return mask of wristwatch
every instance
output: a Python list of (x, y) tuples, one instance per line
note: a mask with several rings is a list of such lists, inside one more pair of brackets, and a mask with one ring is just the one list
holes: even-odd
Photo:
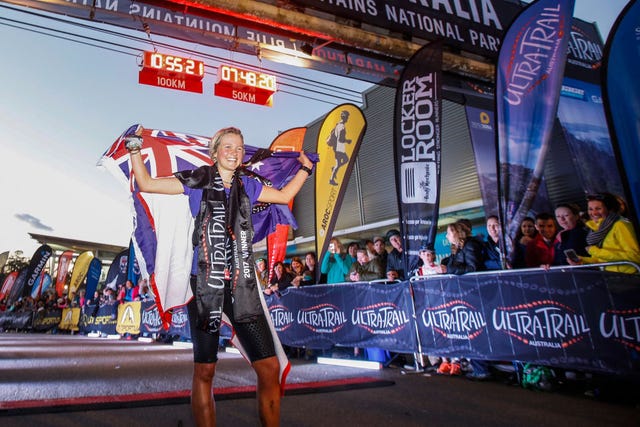
[(312, 174), (312, 169), (303, 165), (302, 165), (300, 169), (301, 170), (305, 171), (310, 177)]

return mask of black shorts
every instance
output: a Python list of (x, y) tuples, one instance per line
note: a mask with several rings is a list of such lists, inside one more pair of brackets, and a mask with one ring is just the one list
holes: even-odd
[[(232, 299), (230, 289), (225, 288), (224, 306), (223, 311), (231, 321), (236, 335), (246, 352), (250, 363), (276, 355), (273, 339), (265, 314), (261, 314), (254, 322), (240, 323), (234, 321)], [(187, 304), (194, 358), (194, 363), (215, 363), (218, 359), (219, 333), (211, 334), (197, 327), (197, 307), (195, 297)], [(192, 286), (195, 287), (195, 281), (192, 275)]]

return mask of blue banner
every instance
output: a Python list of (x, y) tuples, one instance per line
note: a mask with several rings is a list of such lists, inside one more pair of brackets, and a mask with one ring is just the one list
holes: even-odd
[(140, 332), (150, 334), (159, 333), (163, 331), (162, 319), (161, 318), (155, 301), (141, 301), (141, 313), (140, 320), (141, 318)]
[(35, 299), (41, 296), (52, 283), (52, 279), (49, 273), (44, 272), (39, 275), (34, 285), (31, 293), (31, 297)]
[[(640, 276), (585, 269), (554, 269), (548, 272), (542, 270), (528, 271), (507, 270), (457, 276), (437, 275), (413, 283), (405, 282), (394, 285), (360, 283), (290, 288), (280, 296), (270, 296), (267, 301), (274, 325), (282, 343), (290, 346), (323, 349), (335, 346), (374, 348), (403, 353), (418, 352), (416, 336), (419, 336), (423, 354), (498, 361), (520, 361), (563, 368), (624, 374), (637, 373), (640, 366), (640, 325), (637, 321), (640, 310)], [(415, 321), (411, 304), (415, 304)]]
[(81, 333), (100, 332), (108, 335), (112, 335), (116, 334), (117, 316), (117, 311), (118, 305), (117, 301), (111, 301), (96, 307), (96, 305), (93, 301), (82, 306), (78, 328)]
[(435, 277), (414, 284), (418, 329), (424, 354), (491, 360), (526, 361), (544, 365), (591, 371), (622, 372), (638, 372), (640, 365), (640, 326), (637, 321), (640, 310), (640, 276), (581, 270), (564, 271), (554, 270), (549, 272), (535, 271), (514, 273), (510, 272), (451, 277)]
[(609, 37), (605, 51), (604, 83), (605, 105), (614, 146), (623, 176), (626, 198), (628, 202), (628, 216), (636, 226), (636, 233), (640, 233), (640, 167), (640, 125), (637, 120), (640, 115), (640, 80), (637, 73), (640, 66), (640, 1), (631, 1), (625, 8), (614, 25)]
[[(127, 279), (128, 263), (128, 259), (129, 249), (125, 249), (116, 256), (113, 260), (108, 270), (106, 279), (105, 283), (105, 287), (111, 288), (115, 290), (119, 284), (124, 284)], [(94, 297), (91, 295), (86, 295), (89, 297)]]
[(131, 281), (135, 287), (137, 285), (140, 275), (140, 269), (136, 257), (133, 243), (130, 242), (128, 255), (127, 260), (128, 260), (127, 267), (127, 280)]
[(527, 216), (540, 186), (546, 156), (555, 118), (566, 58), (574, 5), (574, 0), (537, 0), (524, 9), (511, 25), (502, 44), (496, 69), (496, 118), (498, 126), (498, 145), (500, 206), (507, 251), (511, 250), (511, 243), (523, 218)]
[(622, 184), (611, 142), (607, 125), (600, 86), (582, 81), (564, 77), (558, 108), (558, 117), (575, 167), (578, 174), (577, 179), (586, 194), (592, 194), (605, 191), (614, 194), (623, 194)]
[(190, 327), (188, 317), (188, 313), (186, 305), (174, 308), (172, 313), (171, 322), (168, 332), (171, 335), (178, 335), (187, 339), (190, 339), (191, 336), (190, 331)]
[(85, 295), (86, 299), (92, 299), (97, 288), (98, 282), (100, 278), (102, 267), (102, 262), (97, 258), (93, 258), (90, 263), (87, 274), (86, 283), (86, 290)]
[(335, 345), (367, 347), (379, 347), (392, 351), (410, 353), (416, 350), (416, 335), (411, 320), (411, 299), (408, 286), (401, 284), (394, 285), (357, 283), (353, 284), (325, 285), (287, 289), (281, 296), (272, 295), (267, 300), (274, 326), (282, 343), (290, 346), (325, 349)]

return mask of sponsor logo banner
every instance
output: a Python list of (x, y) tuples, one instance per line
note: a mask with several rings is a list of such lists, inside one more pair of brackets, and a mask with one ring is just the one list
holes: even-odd
[(326, 251), (335, 226), (340, 208), (367, 125), (364, 115), (358, 107), (352, 104), (341, 104), (328, 113), (323, 122), (318, 135), (317, 150), (320, 161), (316, 164), (315, 183), (315, 204), (316, 252), (318, 256), (317, 260), (322, 260)]
[(81, 309), (77, 307), (72, 308), (67, 308), (63, 309), (60, 321), (58, 327), (63, 330), (78, 331), (79, 327), (78, 326), (80, 318), (81, 313)]
[(136, 335), (140, 333), (141, 315), (140, 317), (141, 309), (141, 305), (140, 301), (136, 301), (132, 302), (128, 302), (118, 305), (118, 315), (116, 329), (116, 331), (120, 334), (130, 333), (128, 334)]
[(496, 119), (498, 127), (499, 186), (503, 227), (507, 252), (511, 252), (511, 243), (523, 218), (528, 215), (539, 189), (557, 109), (559, 94), (565, 66), (574, 5), (574, 0), (539, 0), (530, 4), (513, 22), (506, 34), (500, 51), (496, 72)]
[(575, 270), (571, 272), (515, 272), (453, 277), (436, 277), (413, 283), (419, 334), (423, 353), (455, 357), (463, 356), (486, 360), (519, 360), (545, 365), (577, 369), (617, 372), (629, 372), (640, 368), (640, 362), (628, 350), (640, 350), (640, 327), (637, 321), (640, 310), (640, 277), (629, 275)]
[(71, 281), (69, 286), (68, 297), (68, 301), (72, 301), (75, 295), (84, 281), (87, 275), (88, 270), (91, 262), (94, 257), (93, 253), (91, 251), (87, 251), (82, 253), (76, 258), (71, 276)]
[(70, 264), (73, 257), (73, 251), (65, 251), (59, 256), (58, 263), (56, 278), (56, 282), (55, 287), (57, 296), (62, 297), (64, 293), (64, 287), (69, 269)]
[(398, 193), (399, 212), (405, 267), (405, 272), (410, 273), (408, 259), (412, 256), (417, 257), (421, 246), (425, 244), (434, 245), (437, 230), (438, 212), (440, 198), (441, 126), (441, 76), (442, 52), (440, 44), (424, 46), (413, 55), (402, 74), (396, 93), (394, 123), (394, 149), (396, 186)]
[(52, 254), (52, 249), (46, 244), (39, 247), (32, 256), (28, 267), (25, 281), (23, 285), (22, 296), (26, 296), (31, 295), (34, 285), (44, 270), (48, 261)]
[(410, 295), (406, 284), (385, 285), (354, 283), (337, 286), (327, 285), (319, 285), (294, 289), (290, 288), (279, 296), (270, 296), (267, 301), (274, 326), (282, 342), (287, 345), (314, 348), (328, 348), (337, 344), (348, 346), (373, 347), (381, 347), (388, 350), (409, 353), (414, 351), (416, 347), (415, 330), (410, 317), (411, 307)]

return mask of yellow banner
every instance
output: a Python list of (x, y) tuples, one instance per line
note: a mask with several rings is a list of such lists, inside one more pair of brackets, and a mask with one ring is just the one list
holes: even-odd
[(128, 334), (136, 335), (140, 333), (141, 317), (141, 301), (135, 301), (133, 302), (123, 303), (118, 306), (118, 315), (116, 329), (116, 331), (120, 334), (130, 333)]
[(87, 251), (80, 254), (76, 259), (74, 264), (73, 271), (71, 276), (68, 294), (68, 300), (72, 301), (79, 288), (84, 281), (87, 274), (90, 263), (94, 256), (91, 251)]
[(80, 320), (81, 310), (78, 306), (74, 308), (66, 308), (62, 310), (62, 317), (58, 326), (60, 329), (67, 330), (78, 331), (79, 329), (78, 325)]
[(316, 165), (315, 187), (316, 191), (315, 215), (316, 227), (316, 251), (320, 261), (325, 253), (335, 225), (341, 204), (360, 145), (366, 129), (366, 120), (361, 110), (353, 104), (342, 104), (331, 111), (325, 118), (318, 136), (317, 150), (320, 160)]

